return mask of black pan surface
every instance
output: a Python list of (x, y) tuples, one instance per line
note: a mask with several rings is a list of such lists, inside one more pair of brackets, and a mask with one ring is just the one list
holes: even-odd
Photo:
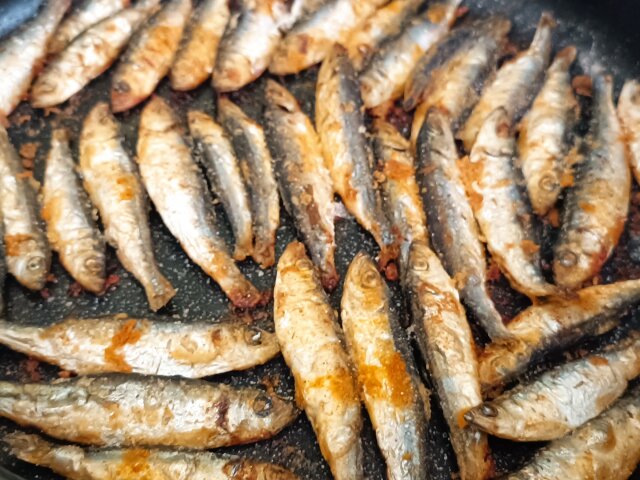
[[(640, 35), (636, 22), (638, 9), (635, 1), (476, 0), (467, 3), (473, 15), (499, 11), (515, 21), (511, 39), (522, 48), (531, 37), (542, 10), (551, 10), (559, 21), (555, 45), (557, 49), (572, 43), (581, 51), (576, 73), (597, 60), (615, 75), (618, 89), (625, 78), (640, 76), (640, 54), (636, 49)], [(110, 272), (120, 277), (119, 283), (102, 298), (85, 293), (73, 297), (69, 292), (72, 281), (56, 260), (51, 268), (55, 279), (42, 293), (33, 293), (19, 286), (13, 278), (7, 278), (5, 293), (8, 301), (7, 316), (10, 321), (45, 325), (71, 315), (92, 316), (123, 312), (136, 316), (150, 316), (142, 288), (119, 264), (110, 250)], [(153, 211), (151, 221), (156, 254), (162, 269), (178, 290), (176, 297), (161, 314), (184, 320), (220, 318), (229, 308), (227, 300), (215, 283), (190, 261)], [(27, 104), (21, 104), (11, 118), (10, 136), (17, 149), (32, 143), (36, 145), (35, 176), (40, 180), (52, 123), (68, 126), (77, 141), (81, 119), (97, 101), (108, 99), (110, 73), (106, 73), (57, 111), (47, 113), (32, 110)], [(322, 458), (309, 422), (303, 414), (294, 424), (269, 441), (222, 451), (279, 463), (295, 471), (302, 479), (331, 479), (328, 467)], [(640, 193), (635, 190), (627, 227), (619, 247), (601, 273), (601, 282), (606, 283), (621, 279), (640, 277)], [(434, 395), (432, 402), (433, 413), (428, 438), (432, 479), (449, 480), (457, 469), (446, 427)], [(342, 276), (354, 254), (363, 249), (375, 255), (375, 242), (351, 219), (337, 220), (337, 266)], [(218, 376), (215, 381), (242, 384), (275, 381), (279, 390), (293, 397), (293, 381), (282, 359), (278, 359), (247, 372)], [(533, 456), (540, 444), (519, 444), (491, 439), (498, 474), (517, 468)], [(215, 100), (213, 90), (206, 85), (190, 93), (173, 92), (165, 80), (157, 91), (183, 113), (192, 105), (215, 113)], [(41, 0), (0, 0), (0, 37), (5, 35), (34, 14)], [(0, 445), (0, 479), (59, 479), (48, 471), (16, 460)], [(24, 381), (33, 380), (33, 364), (24, 356), (0, 346), (0, 378)], [(365, 413), (364, 444), (366, 477), (372, 480), (385, 479), (384, 464), (376, 445), (374, 435)], [(497, 278), (491, 286), (495, 301), (503, 314), (509, 319), (527, 305), (527, 301), (509, 289), (504, 278)], [(316, 68), (295, 77), (284, 79), (312, 119)], [(261, 116), (263, 79), (230, 96), (258, 120)], [(640, 328), (640, 316), (634, 312), (625, 319), (623, 326), (606, 336), (579, 346), (573, 352), (589, 350), (619, 339), (627, 330)], [(271, 288), (275, 279), (275, 269), (262, 271), (252, 262), (244, 262), (240, 267), (259, 288)], [(119, 116), (126, 138), (126, 146), (133, 154), (140, 107)], [(290, 217), (283, 213), (281, 227), (278, 233), (277, 254), (281, 253), (288, 242), (296, 237)], [(397, 284), (393, 284), (394, 306), (406, 321), (404, 300)], [(59, 370), (41, 363), (34, 371), (44, 379), (56, 378)], [(551, 226), (541, 225), (547, 254), (555, 234)], [(1, 420), (0, 435), (17, 427), (10, 422)], [(331, 296), (332, 304), (337, 308), (341, 294), (341, 286)], [(548, 358), (548, 365), (567, 357), (559, 355)], [(410, 118), (398, 118), (399, 126), (408, 125)], [(480, 344), (486, 340), (474, 326)], [(227, 238), (231, 243), (230, 227), (225, 223)], [(218, 219), (227, 222), (221, 209)], [(632, 478), (640, 478), (639, 469)]]

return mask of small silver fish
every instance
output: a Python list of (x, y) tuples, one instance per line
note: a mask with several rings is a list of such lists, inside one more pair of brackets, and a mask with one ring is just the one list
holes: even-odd
[(634, 80), (627, 80), (623, 87), (618, 100), (618, 115), (621, 124), (624, 130), (624, 135), (628, 150), (628, 155), (631, 168), (637, 182), (640, 182), (640, 83)]

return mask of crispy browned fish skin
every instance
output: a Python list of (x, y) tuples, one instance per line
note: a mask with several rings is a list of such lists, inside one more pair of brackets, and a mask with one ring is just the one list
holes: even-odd
[(199, 380), (124, 374), (110, 374), (99, 376), (85, 376), (45, 383), (20, 384), (11, 382), (0, 382), (0, 415), (26, 426), (37, 427), (50, 436), (71, 442), (101, 446), (169, 446), (205, 449), (249, 443), (270, 438), (279, 432), (297, 417), (298, 411), (292, 402), (263, 389), (250, 387), (236, 387)]
[(76, 172), (76, 166), (70, 149), (68, 132), (63, 129), (54, 129), (52, 133), (50, 150), (46, 160), (43, 190), (43, 204), (41, 214), (47, 225), (47, 235), (52, 249), (58, 253), (60, 261), (73, 278), (84, 288), (95, 293), (103, 291), (106, 274), (105, 242), (102, 233), (98, 228), (92, 212), (92, 206)]
[(625, 83), (618, 99), (618, 115), (621, 124), (624, 130), (624, 136), (627, 146), (630, 165), (637, 182), (640, 183), (640, 83), (634, 80), (628, 80)]
[(190, 21), (185, 30), (180, 47), (177, 52), (169, 76), (171, 87), (175, 90), (184, 91), (194, 89), (207, 80), (212, 74), (216, 61), (219, 44), (230, 16), (228, 0), (203, 0), (194, 12)]
[(607, 285), (592, 286), (576, 292), (574, 298), (563, 299), (557, 298), (542, 304), (529, 307), (513, 319), (507, 326), (513, 338), (496, 341), (488, 345), (480, 356), (479, 371), (483, 390), (489, 390), (509, 381), (522, 372), (529, 366), (536, 363), (548, 352), (565, 348), (586, 337), (602, 334), (616, 326), (619, 318), (632, 306), (640, 301), (640, 280), (630, 280)]
[(117, 113), (128, 110), (141, 102), (151, 95), (160, 81), (169, 71), (180, 43), (184, 29), (192, 9), (192, 0), (169, 0), (136, 34), (113, 74), (110, 94), (112, 110)]
[(625, 149), (623, 135), (612, 99), (613, 81), (610, 76), (596, 74), (593, 80), (593, 110), (589, 134), (583, 143), (583, 159), (575, 168), (575, 178), (573, 186), (566, 191), (561, 218), (561, 229), (554, 248), (553, 270), (556, 284), (571, 289), (579, 288), (588, 280), (597, 275), (617, 244), (625, 225), (630, 201), (631, 175)]
[(106, 102), (99, 102), (90, 112), (84, 120), (80, 139), (80, 169), (85, 189), (99, 212), (107, 242), (115, 248), (118, 258), (122, 264), (144, 287), (150, 307), (154, 311), (166, 305), (175, 294), (175, 290), (159, 269), (154, 255), (148, 217), (148, 202), (135, 164), (122, 146), (119, 127)]
[(362, 448), (360, 436), (362, 425), (360, 401), (351, 364), (343, 344), (343, 336), (334, 311), (329, 304), (313, 264), (305, 254), (304, 244), (292, 241), (287, 247), (278, 262), (274, 299), (274, 318), (277, 336), (285, 360), (295, 378), (297, 402), (305, 411), (315, 431), (322, 454), (329, 464), (334, 478), (338, 480), (359, 480), (363, 478), (362, 461)]
[(355, 366), (362, 395), (375, 431), (378, 445), (386, 462), (388, 480), (426, 479), (427, 475), (425, 439), (427, 427), (424, 402), (421, 393), (422, 386), (408, 341), (398, 319), (389, 307), (389, 290), (371, 258), (361, 251), (352, 261), (346, 274), (341, 305), (341, 318), (348, 349)]
[(339, 278), (335, 265), (334, 255), (336, 247), (335, 238), (333, 204), (333, 188), (329, 172), (325, 166), (318, 138), (310, 119), (302, 112), (298, 103), (291, 93), (284, 87), (272, 80), (267, 80), (265, 95), (267, 104), (265, 114), (269, 145), (273, 153), (274, 168), (284, 206), (291, 216), (310, 253), (311, 257), (320, 270), (320, 275), (325, 289), (332, 290), (337, 286)]

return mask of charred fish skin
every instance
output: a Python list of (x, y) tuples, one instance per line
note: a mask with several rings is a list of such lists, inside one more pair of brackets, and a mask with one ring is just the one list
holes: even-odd
[(566, 157), (572, 144), (573, 133), (579, 117), (579, 108), (571, 84), (571, 76), (569, 71), (575, 59), (577, 51), (575, 47), (569, 46), (558, 53), (547, 72), (545, 83), (533, 103), (531, 109), (525, 116), (520, 124), (518, 146), (521, 167), (525, 180), (528, 193), (534, 212), (541, 216), (546, 214), (555, 204), (562, 188), (563, 176), (568, 170)]
[(73, 480), (114, 480), (118, 478), (138, 478), (142, 475), (170, 480), (204, 480), (208, 479), (229, 480), (240, 478), (298, 480), (296, 475), (280, 466), (227, 455), (219, 455), (209, 452), (195, 452), (161, 449), (85, 449), (72, 445), (55, 445), (36, 435), (15, 432), (5, 436), (4, 441), (10, 448), (13, 455), (26, 462), (49, 468), (55, 472)]
[(122, 374), (111, 374), (62, 379), (49, 383), (20, 384), (11, 382), (0, 382), (0, 415), (26, 426), (37, 427), (49, 436), (70, 442), (100, 446), (119, 446), (123, 447), (154, 446), (206, 449), (250, 443), (272, 437), (295, 419), (298, 412), (293, 402), (260, 388), (248, 387), (236, 387), (199, 380)]
[(260, 125), (244, 113), (239, 107), (226, 97), (221, 97), (218, 101), (218, 118), (230, 137), (242, 172), (247, 185), (251, 207), (253, 225), (254, 243), (252, 257), (263, 268), (271, 267), (275, 262), (275, 250), (276, 232), (280, 222), (279, 201), (278, 191), (273, 169), (273, 161), (266, 140), (264, 131)]
[(442, 266), (436, 254), (432, 252), (426, 243), (414, 242), (410, 245), (406, 271), (403, 276), (404, 287), (411, 301), (411, 310), (413, 318), (413, 326), (418, 344), (426, 362), (437, 391), (445, 418), (449, 426), (451, 442), (457, 458), (461, 479), (465, 480), (490, 478), (492, 467), (486, 434), (464, 424), (464, 414), (482, 403), (474, 341), (454, 284)]
[(575, 168), (575, 184), (566, 192), (561, 219), (560, 233), (554, 248), (553, 272), (556, 283), (564, 288), (573, 289), (579, 288), (586, 281), (597, 275), (617, 244), (625, 225), (630, 201), (631, 175), (625, 149), (623, 134), (612, 99), (613, 82), (610, 76), (598, 74), (593, 77), (593, 110), (589, 135), (583, 143), (583, 160)]
[(591, 478), (595, 480), (627, 479), (631, 477), (640, 460), (640, 389), (635, 388), (603, 414), (584, 425), (570, 434), (547, 445), (535, 456), (531, 463), (515, 473), (505, 476), (505, 480), (530, 480), (542, 478), (558, 480), (572, 478)]
[(331, 292), (338, 285), (339, 277), (336, 269), (334, 255), (336, 250), (333, 205), (333, 187), (329, 171), (325, 167), (319, 140), (310, 119), (302, 112), (296, 99), (286, 88), (272, 80), (268, 80), (265, 91), (266, 105), (265, 115), (269, 146), (271, 151), (280, 194), (286, 209), (293, 218), (297, 229), (309, 251), (314, 263), (319, 267), (323, 287)]
[(32, 290), (41, 290), (45, 285), (51, 262), (51, 252), (46, 236), (45, 229), (40, 217), (36, 189), (33, 184), (33, 178), (30, 173), (25, 171), (18, 155), (9, 138), (7, 131), (0, 125), (0, 199), (1, 215), (4, 226), (4, 240), (7, 269), (22, 285)]
[(361, 410), (356, 381), (350, 360), (344, 346), (343, 335), (338, 324), (336, 312), (330, 306), (313, 264), (306, 255), (303, 243), (293, 242), (287, 246), (278, 263), (274, 297), (274, 318), (277, 336), (285, 361), (291, 370), (296, 383), (296, 396), (298, 403), (305, 411), (316, 434), (321, 452), (329, 464), (333, 477), (339, 480), (363, 480), (361, 433), (362, 423)]
[(504, 108), (512, 119), (516, 122), (530, 105), (543, 82), (545, 70), (550, 60), (552, 45), (552, 37), (556, 22), (549, 12), (544, 12), (541, 17), (534, 37), (529, 48), (502, 66), (494, 79), (483, 91), (479, 101), (474, 108), (465, 124), (458, 133), (458, 137), (462, 140), (467, 151), (471, 150), (479, 132), (488, 117), (498, 108)]
[(162, 78), (169, 72), (180, 43), (181, 38), (192, 9), (192, 0), (170, 0), (138, 31), (130, 43), (125, 53), (113, 74), (110, 94), (111, 100), (111, 106), (114, 113), (122, 112), (131, 109), (150, 96)]
[(436, 109), (431, 109), (428, 114), (417, 139), (416, 151), (417, 165), (417, 180), (426, 210), (426, 217), (433, 247), (450, 276), (454, 279), (462, 300), (475, 315), (486, 332), (492, 339), (510, 336), (492, 300), (486, 285), (487, 281), (485, 252), (471, 206), (467, 197), (458, 164), (458, 155), (449, 116)]
[(623, 87), (618, 100), (618, 117), (623, 128), (627, 146), (630, 165), (636, 181), (640, 183), (640, 83), (634, 80), (627, 80)]
[(106, 276), (106, 261), (104, 237), (98, 228), (92, 212), (92, 207), (76, 172), (76, 166), (70, 149), (68, 132), (63, 129), (54, 129), (52, 133), (50, 150), (46, 160), (41, 214), (47, 226), (47, 236), (52, 249), (58, 253), (60, 261), (73, 278), (84, 288), (97, 294), (103, 290)]
[(427, 478), (426, 463), (426, 446), (424, 440), (426, 436), (425, 407), (420, 392), (421, 385), (410, 347), (398, 319), (389, 307), (389, 291), (373, 260), (361, 251), (352, 261), (346, 274), (341, 306), (341, 316), (346, 342), (357, 373), (358, 382), (377, 437), (377, 441), (387, 465), (387, 478), (394, 480), (422, 479)]
[(105, 239), (114, 248), (121, 263), (143, 285), (151, 309), (155, 311), (166, 305), (175, 294), (174, 288), (159, 269), (154, 254), (148, 218), (148, 203), (136, 165), (122, 146), (119, 126), (105, 101), (96, 104), (84, 120), (80, 140), (80, 170), (84, 186), (93, 204), (98, 210), (104, 229)]
[[(252, 308), (264, 300), (262, 295), (242, 273), (227, 250), (225, 242), (217, 233), (211, 199), (202, 174), (198, 165), (191, 155), (190, 149), (184, 138), (182, 128), (176, 114), (162, 97), (156, 96), (144, 107), (141, 115), (137, 148), (137, 156), (142, 180), (151, 199), (166, 225), (185, 250), (189, 257), (217, 282), (234, 304), (241, 308)], [(193, 119), (193, 111), (188, 114)]]
[(483, 390), (487, 391), (499, 387), (523, 372), (529, 366), (538, 362), (546, 353), (568, 347), (587, 337), (604, 333), (618, 325), (618, 319), (632, 306), (640, 301), (640, 280), (630, 280), (606, 285), (592, 286), (576, 292), (575, 298), (563, 299), (559, 298), (553, 299), (543, 304), (531, 306), (515, 317), (507, 326), (513, 338), (495, 341), (487, 346), (480, 356), (479, 371)]
[(531, 297), (544, 297), (556, 293), (556, 287), (548, 283), (544, 277), (540, 265), (540, 249), (532, 211), (526, 194), (520, 186), (521, 181), (520, 174), (515, 165), (516, 144), (511, 121), (506, 110), (501, 107), (489, 116), (479, 132), (473, 148), (469, 156), (464, 158), (462, 170), (468, 196), (478, 224), (494, 260), (508, 279), (513, 288)]
[(173, 90), (186, 91), (194, 89), (206, 81), (212, 74), (216, 61), (219, 45), (230, 16), (228, 0), (204, 0), (195, 10), (189, 23), (185, 29), (184, 35), (172, 66), (169, 77)]
[(316, 90), (316, 108), (315, 112), (316, 124), (326, 164), (331, 174), (335, 191), (340, 195), (347, 209), (364, 229), (371, 233), (381, 249), (379, 264), (392, 280), (397, 275), (394, 262), (399, 253), (397, 236), (385, 214), (380, 193), (375, 187), (373, 151), (366, 136), (366, 127), (364, 121), (363, 105), (355, 72), (343, 47), (336, 45), (322, 65), (319, 72)]
[(32, 81), (46, 56), (48, 43), (67, 10), (71, 4), (71, 0), (48, 0), (35, 18), (29, 22), (17, 32), (0, 43), (0, 73), (3, 85), (0, 94), (0, 119), (9, 115), (25, 96), (28, 91)]
[(199, 158), (215, 194), (221, 200), (231, 224), (235, 239), (234, 259), (240, 261), (251, 255), (253, 250), (252, 216), (246, 184), (230, 138), (222, 126), (204, 112), (193, 110), (188, 113), (189, 129), (199, 153)]
[(264, 363), (279, 353), (279, 347), (274, 334), (258, 326), (243, 322), (241, 318), (226, 318), (216, 322), (205, 321), (177, 322), (160, 319), (130, 318), (123, 314), (93, 318), (69, 318), (45, 327), (33, 326), (0, 320), (0, 343), (20, 352), (82, 375), (106, 373), (132, 373), (163, 376), (179, 376), (187, 378), (200, 378), (227, 372), (246, 369)]

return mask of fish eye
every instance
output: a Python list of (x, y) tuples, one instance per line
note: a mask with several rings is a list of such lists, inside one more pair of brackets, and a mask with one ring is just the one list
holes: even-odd
[(413, 261), (413, 267), (415, 270), (422, 271), (428, 271), (430, 267), (429, 264), (428, 260), (424, 258), (418, 258)]
[(84, 266), (88, 272), (96, 274), (101, 272), (103, 263), (102, 262), (98, 257), (90, 257), (85, 260)]
[(261, 417), (265, 417), (269, 415), (272, 407), (272, 399), (268, 396), (264, 394), (259, 394), (254, 400), (253, 405), (253, 409), (255, 414)]
[(245, 333), (245, 340), (251, 345), (258, 345), (262, 344), (262, 331), (256, 328), (255, 328), (250, 327)]
[(362, 283), (364, 287), (372, 288), (377, 287), (380, 283), (380, 277), (377, 271), (375, 271), (372, 269), (368, 269), (363, 275), (362, 279)]
[(43, 257), (33, 257), (28, 261), (27, 265), (27, 269), (31, 271), (36, 271), (44, 269), (45, 265), (45, 261)]
[(558, 188), (558, 183), (552, 175), (545, 175), (540, 179), (539, 184), (540, 188), (548, 192), (552, 192)]
[(560, 264), (564, 267), (571, 267), (576, 265), (578, 261), (578, 255), (571, 251), (567, 250), (559, 254), (559, 260)]

